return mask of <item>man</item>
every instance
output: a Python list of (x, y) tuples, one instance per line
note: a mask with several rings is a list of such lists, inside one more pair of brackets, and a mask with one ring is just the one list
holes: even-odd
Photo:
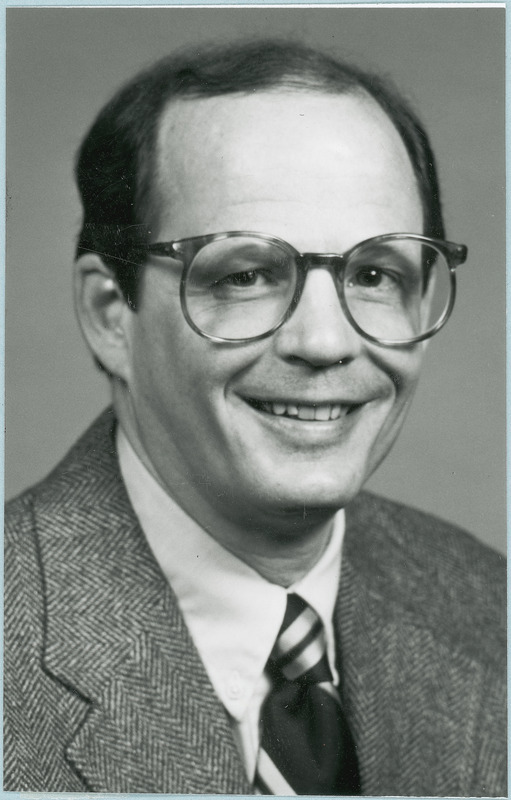
[(76, 170), (85, 213), (75, 268), (76, 310), (88, 346), (111, 382), (113, 404), (50, 476), (10, 505), (6, 533), (5, 789), (57, 791), (473, 796), (505, 794), (504, 568), (501, 557), (439, 520), (361, 492), (362, 486), (391, 448), (413, 397), (427, 340), (448, 320), (454, 298), (454, 271), (467, 255), (464, 246), (445, 241), (433, 154), (420, 123), (402, 100), (380, 80), (296, 44), (259, 42), (166, 59), (126, 86), (102, 111), (82, 146)]

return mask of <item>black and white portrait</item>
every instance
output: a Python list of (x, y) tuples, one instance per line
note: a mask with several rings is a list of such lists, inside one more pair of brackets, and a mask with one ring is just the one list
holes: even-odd
[(325, 7), (8, 8), (7, 15), (6, 483), (4, 621), (4, 790), (30, 792), (471, 797), (502, 796), (507, 793), (505, 413), (505, 268), (504, 7)]

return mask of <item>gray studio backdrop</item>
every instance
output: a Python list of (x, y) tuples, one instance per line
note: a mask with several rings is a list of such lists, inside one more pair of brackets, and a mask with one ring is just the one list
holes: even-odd
[(6, 494), (8, 498), (44, 476), (109, 400), (105, 380), (96, 370), (82, 342), (72, 309), (71, 266), (81, 213), (72, 175), (74, 152), (97, 111), (117, 86), (142, 67), (180, 45), (207, 40), (228, 41), (249, 35), (289, 35), (390, 75), (419, 110), (431, 134), (439, 165), (449, 238), (469, 245), (469, 260), (459, 271), (459, 296), (453, 319), (430, 345), (416, 401), (394, 451), (370, 483), (371, 488), (454, 521), (500, 549), (505, 548), (505, 464), (504, 53), (504, 9), (489, 8), (319, 8), (7, 8), (7, 162), (8, 190), (6, 296), (6, 377), (7, 397)]

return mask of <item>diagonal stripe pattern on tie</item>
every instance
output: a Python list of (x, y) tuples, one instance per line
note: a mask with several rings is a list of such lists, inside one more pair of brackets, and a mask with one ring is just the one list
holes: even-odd
[(332, 674), (328, 663), (323, 625), (313, 609), (299, 595), (289, 594), (285, 617), (266, 667), (272, 682), (272, 688), (263, 706), (261, 740), (254, 783), (255, 789), (261, 794), (288, 795), (360, 795), (360, 785), (355, 747), (341, 704), (339, 695), (332, 682)]

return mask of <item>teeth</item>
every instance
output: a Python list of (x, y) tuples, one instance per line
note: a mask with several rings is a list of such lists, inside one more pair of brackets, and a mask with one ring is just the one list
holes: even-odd
[(300, 405), (298, 408), (298, 418), (304, 420), (315, 420), (315, 410), (314, 406), (310, 406)]
[(343, 413), (347, 413), (350, 407), (337, 404), (307, 405), (302, 404), (298, 405), (291, 403), (276, 402), (272, 403), (268, 402), (260, 402), (260, 408), (268, 413), (279, 416), (297, 417), (298, 419), (306, 421), (328, 421), (338, 419)]
[(321, 421), (328, 421), (331, 417), (331, 412), (332, 410), (330, 405), (323, 406), (319, 406), (315, 408), (315, 419)]

